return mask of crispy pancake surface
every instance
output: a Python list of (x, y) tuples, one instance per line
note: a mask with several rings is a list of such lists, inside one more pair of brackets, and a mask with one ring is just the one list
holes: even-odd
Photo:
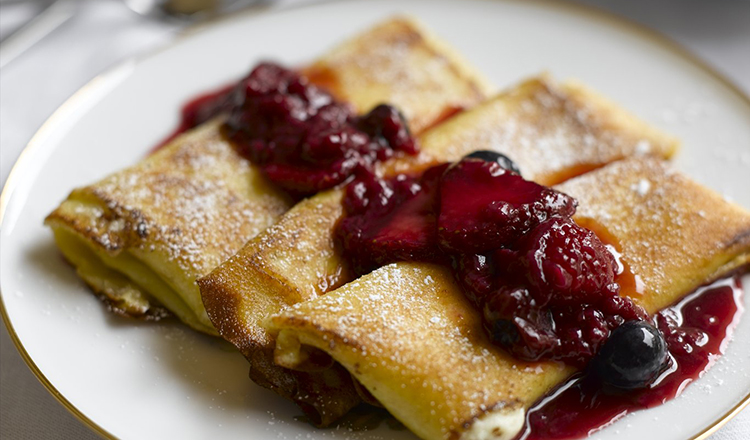
[[(529, 80), (471, 110), (459, 114), (419, 136), (422, 152), (417, 158), (401, 159), (385, 163), (381, 171), (385, 174), (420, 170), (439, 162), (455, 160), (472, 151), (486, 149), (505, 153), (518, 163), (526, 178), (550, 184), (561, 178), (634, 154), (651, 154), (670, 158), (677, 146), (676, 140), (653, 129), (597, 95), (575, 84), (558, 85), (549, 78), (542, 77)], [(280, 218), (278, 222), (251, 241), (239, 252), (198, 282), (210, 318), (223, 337), (237, 346), (251, 363), (251, 376), (257, 381), (294, 400), (306, 394), (299, 391), (308, 385), (290, 378), (295, 375), (275, 366), (257, 351), (272, 355), (274, 341), (262, 325), (267, 317), (293, 304), (313, 299), (351, 280), (333, 240), (333, 232), (336, 222), (344, 214), (341, 204), (342, 190), (332, 190), (303, 201)]]
[[(210, 333), (216, 333), (204, 312), (195, 279), (208, 272), (237, 249), (237, 240), (249, 239), (263, 230), (291, 206), (291, 201), (271, 186), (262, 175), (245, 160), (241, 160), (233, 147), (220, 136), (218, 119), (180, 138), (135, 166), (116, 173), (93, 185), (75, 190), (46, 220), (64, 254), (78, 269), (78, 273), (95, 289), (106, 295), (113, 307), (128, 314), (151, 314), (153, 308), (149, 294), (193, 328)], [(137, 296), (135, 302), (126, 295)]]
[(558, 363), (521, 363), (494, 346), (484, 334), (480, 315), (463, 296), (447, 268), (420, 263), (399, 263), (386, 266), (315, 300), (299, 304), (271, 320), (272, 328), (278, 330), (276, 357), (277, 363), (292, 368), (305, 368), (310, 347), (325, 351), (346, 368), (388, 410), (418, 436), (426, 439), (457, 438), (474, 421), (490, 412), (503, 415), (502, 436), (498, 435), (489, 438), (511, 438), (523, 422), (524, 410), (547, 390), (571, 374), (573, 370)]
[(450, 122), (427, 132), (420, 140), (425, 147), (418, 159), (408, 158), (387, 163), (383, 171), (387, 174), (420, 170), (440, 162), (457, 160), (472, 151), (487, 149), (505, 154), (520, 166), (524, 177), (545, 185), (553, 185), (620, 159), (637, 155), (650, 155), (670, 159), (678, 149), (678, 140), (654, 128), (596, 92), (575, 81), (556, 82), (546, 74), (522, 82), (487, 101), (474, 111), (456, 115)]
[(631, 297), (651, 314), (668, 306), (697, 287), (747, 265), (750, 261), (750, 214), (740, 206), (726, 201), (722, 196), (675, 171), (663, 162), (654, 160), (627, 160), (612, 164), (604, 169), (571, 180), (555, 188), (576, 198), (580, 203), (574, 220), (598, 233), (605, 242), (609, 241), (622, 255), (621, 260), (635, 279), (623, 281), (623, 293)]
[[(290, 199), (276, 189), (220, 135), (220, 118), (180, 136), (160, 151), (132, 167), (117, 173), (95, 184), (75, 190), (45, 221), (54, 231), (58, 245), (83, 279), (118, 313), (156, 319), (171, 312), (195, 329), (212, 334), (217, 333), (207, 316), (195, 281), (240, 249), (243, 244), (270, 225), (292, 206)], [(329, 74), (326, 78), (319, 76), (317, 81), (331, 88), (339, 99), (350, 102), (362, 113), (382, 101), (403, 109), (415, 130), (431, 125), (455, 108), (470, 107), (484, 99), (485, 83), (432, 36), (426, 35), (416, 23), (404, 18), (397, 18), (385, 22), (345, 43), (313, 64), (315, 69), (326, 68)], [(378, 74), (361, 75), (364, 66), (378, 65)], [(383, 57), (387, 52), (398, 53), (399, 57)], [(429, 72), (429, 78), (418, 72)]]
[[(513, 438), (522, 426), (525, 409), (574, 371), (551, 361), (532, 364), (517, 361), (489, 342), (479, 321), (480, 313), (468, 304), (448, 269), (424, 263), (396, 263), (375, 271), (324, 296), (286, 309), (266, 323), (273, 335), (277, 335), (275, 360), (288, 368), (308, 368), (312, 358), (315, 366), (325, 364), (314, 350), (323, 351), (347, 369), (387, 409), (420, 437), (427, 439)], [(576, 222), (587, 225), (618, 246), (631, 274), (640, 278), (640, 289), (622, 288), (624, 292), (652, 313), (673, 303), (702, 285), (750, 264), (750, 213), (666, 167), (658, 159), (631, 159), (610, 165), (556, 187), (580, 200)]]
[[(385, 174), (420, 170), (439, 162), (455, 160), (475, 150), (486, 149), (504, 153), (516, 161), (527, 179), (551, 185), (563, 176), (598, 167), (621, 158), (644, 153), (669, 158), (677, 148), (676, 140), (655, 130), (578, 85), (557, 85), (548, 78), (542, 77), (527, 81), (469, 111), (463, 112), (419, 136), (422, 152), (417, 158), (404, 158), (386, 163), (382, 167)], [(203, 298), (212, 320), (223, 336), (244, 351), (268, 346), (269, 341), (261, 326), (263, 319), (284, 306), (311, 299), (348, 281), (348, 275), (333, 242), (333, 227), (343, 213), (341, 205), (342, 190), (332, 190), (317, 195), (300, 203), (280, 218), (278, 222), (251, 241), (235, 255), (199, 281)]]
[(416, 21), (408, 18), (394, 18), (336, 48), (303, 71), (313, 82), (324, 87), (340, 99), (352, 103), (360, 112), (364, 112), (382, 103), (395, 103), (407, 118), (413, 132), (418, 133), (459, 109), (472, 107), (487, 96), (494, 88), (456, 52)]

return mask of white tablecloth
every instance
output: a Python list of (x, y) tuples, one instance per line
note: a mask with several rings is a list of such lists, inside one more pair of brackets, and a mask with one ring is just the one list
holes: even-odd
[[(0, 180), (4, 183), (13, 164), (27, 142), (42, 123), (63, 101), (95, 75), (124, 58), (143, 53), (168, 42), (180, 32), (180, 26), (146, 19), (133, 13), (117, 0), (82, 0), (74, 16), (51, 34), (0, 71)], [(677, 0), (598, 0), (584, 0), (662, 31), (690, 49), (738, 84), (746, 92), (750, 92), (750, 1), (724, 1), (720, 2)], [(33, 376), (17, 352), (7, 333), (4, 324), (0, 328), (0, 439), (93, 439), (97, 437), (57, 402)], [(711, 440), (744, 440), (750, 438), (750, 410), (745, 410), (713, 436)], [(17, 21), (31, 10), (29, 6), (8, 5), (8, 0), (0, 0), (0, 38), (6, 35)], [(307, 0), (278, 1), (275, 7), (282, 7)]]

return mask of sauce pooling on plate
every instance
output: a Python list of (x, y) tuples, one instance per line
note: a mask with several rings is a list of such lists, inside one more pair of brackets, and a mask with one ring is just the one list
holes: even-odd
[(468, 300), (483, 314), (485, 328), (491, 340), (517, 358), (525, 361), (556, 360), (575, 366), (582, 371), (533, 406), (528, 414), (523, 439), (563, 439), (584, 437), (629, 412), (658, 405), (678, 395), (686, 385), (700, 376), (719, 356), (741, 309), (739, 279), (727, 279), (703, 288), (650, 318), (628, 298), (619, 295), (618, 279), (629, 276), (614, 251), (589, 230), (571, 221), (577, 205), (569, 196), (523, 179), (510, 159), (486, 154), (474, 154), (457, 163), (435, 166), (418, 177), (401, 175), (386, 180), (370, 174), (362, 175), (349, 185), (344, 200), (346, 215), (339, 223), (335, 234), (353, 271), (361, 275), (393, 261), (414, 260), (449, 265)]
[(739, 278), (728, 278), (701, 288), (673, 306), (659, 312), (654, 318), (658, 328), (665, 336), (671, 358), (670, 366), (648, 388), (623, 392), (613, 392), (602, 387), (590, 372), (578, 374), (536, 403), (527, 413), (526, 425), (518, 439), (527, 440), (582, 438), (633, 411), (659, 405), (677, 396), (691, 382), (699, 378), (715, 361), (722, 353), (743, 310), (741, 301), (742, 287)]
[[(422, 176), (399, 175), (388, 180), (375, 176), (374, 165), (399, 153), (414, 155), (419, 151), (402, 115), (392, 106), (380, 105), (362, 117), (296, 72), (264, 62), (237, 84), (198, 97), (184, 107), (180, 126), (169, 139), (218, 115), (228, 114), (223, 131), (240, 153), (262, 169), (270, 180), (294, 197), (303, 197), (354, 179), (348, 187), (344, 202), (347, 215), (339, 224), (335, 235), (355, 273), (363, 274), (388, 263), (405, 260), (427, 261), (451, 266), (461, 288), (483, 317), (486, 330), (492, 341), (523, 361), (558, 360), (584, 370), (529, 409), (523, 439), (583, 437), (629, 412), (658, 405), (676, 396), (688, 383), (701, 375), (719, 354), (740, 310), (738, 281), (719, 283), (702, 289), (650, 320), (642, 309), (620, 294), (618, 280), (622, 270), (612, 252), (593, 232), (572, 221), (577, 202), (565, 194), (523, 179), (512, 160), (493, 152), (477, 152), (455, 164), (443, 164), (427, 170)], [(631, 365), (619, 365), (608, 353), (622, 350), (606, 346), (635, 340)]]

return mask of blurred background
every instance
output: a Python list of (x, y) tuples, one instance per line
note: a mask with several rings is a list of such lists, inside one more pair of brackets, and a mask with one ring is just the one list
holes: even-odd
[[(275, 9), (312, 2), (305, 0), (0, 0), (0, 182), (4, 184), (12, 167), (23, 148), (43, 122), (71, 95), (95, 76), (124, 59), (147, 54), (200, 25), (243, 9)], [(657, 30), (677, 41), (750, 94), (750, 1), (662, 0), (579, 0), (578, 2), (609, 11)], [(28, 369), (10, 340), (5, 325), (0, 325), (0, 439), (94, 439), (98, 437), (70, 414), (49, 394)], [(750, 438), (750, 409), (743, 412), (713, 436), (711, 440), (737, 440)]]

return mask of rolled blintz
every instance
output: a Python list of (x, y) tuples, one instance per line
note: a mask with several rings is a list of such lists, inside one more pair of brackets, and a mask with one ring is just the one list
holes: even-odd
[[(77, 189), (46, 219), (63, 254), (76, 268), (79, 275), (116, 312), (124, 315), (157, 319), (171, 312), (194, 329), (211, 334), (218, 333), (206, 314), (195, 279), (206, 274), (241, 248), (243, 244), (275, 222), (281, 214), (293, 206), (293, 201), (265, 178), (261, 170), (240, 154), (221, 131), (225, 116), (218, 117), (180, 136), (136, 165), (116, 173), (92, 185)], [(344, 43), (312, 65), (315, 72), (325, 69), (328, 73), (324, 81), (317, 73), (318, 81), (329, 87), (336, 98), (350, 104), (360, 113), (381, 102), (388, 102), (401, 110), (417, 133), (459, 108), (471, 107), (485, 98), (487, 86), (484, 81), (454, 54), (442, 51), (444, 46), (411, 20), (396, 17)], [(377, 72), (362, 72), (362, 64), (378, 64)], [(399, 53), (398, 57), (384, 58), (386, 52)], [(399, 78), (399, 84), (389, 82), (390, 76)]]
[[(267, 328), (276, 339), (275, 360), (281, 366), (300, 370), (323, 365), (321, 351), (348, 370), (384, 407), (420, 437), (427, 439), (512, 439), (523, 424), (526, 409), (575, 370), (555, 362), (522, 363), (491, 343), (481, 324), (481, 313), (468, 302), (448, 268), (424, 263), (405, 262), (388, 265), (321, 297), (288, 308), (266, 321)], [(621, 292), (652, 313), (672, 304), (700, 286), (722, 276), (746, 269), (750, 261), (750, 213), (653, 159), (632, 159), (612, 164), (555, 187), (580, 201), (575, 221), (592, 228), (604, 241), (616, 247), (626, 270), (618, 279), (622, 286)]]
[[(572, 83), (558, 84), (547, 76), (526, 80), (475, 108), (456, 115), (419, 136), (421, 155), (383, 163), (380, 171), (387, 175), (402, 172), (416, 173), (436, 163), (457, 159), (476, 150), (491, 150), (501, 152), (514, 159), (528, 179), (550, 183), (631, 155), (654, 155), (658, 157), (670, 157), (678, 147), (675, 139), (656, 130), (591, 91)], [(308, 396), (309, 377), (299, 378), (295, 373), (277, 366), (272, 361), (274, 338), (268, 334), (263, 325), (265, 319), (291, 305), (313, 299), (353, 279), (334, 243), (333, 229), (343, 213), (342, 190), (330, 190), (303, 201), (280, 218), (278, 222), (247, 244), (235, 255), (199, 281), (202, 297), (210, 318), (222, 336), (239, 348), (251, 364), (251, 377), (257, 382), (294, 401)]]

